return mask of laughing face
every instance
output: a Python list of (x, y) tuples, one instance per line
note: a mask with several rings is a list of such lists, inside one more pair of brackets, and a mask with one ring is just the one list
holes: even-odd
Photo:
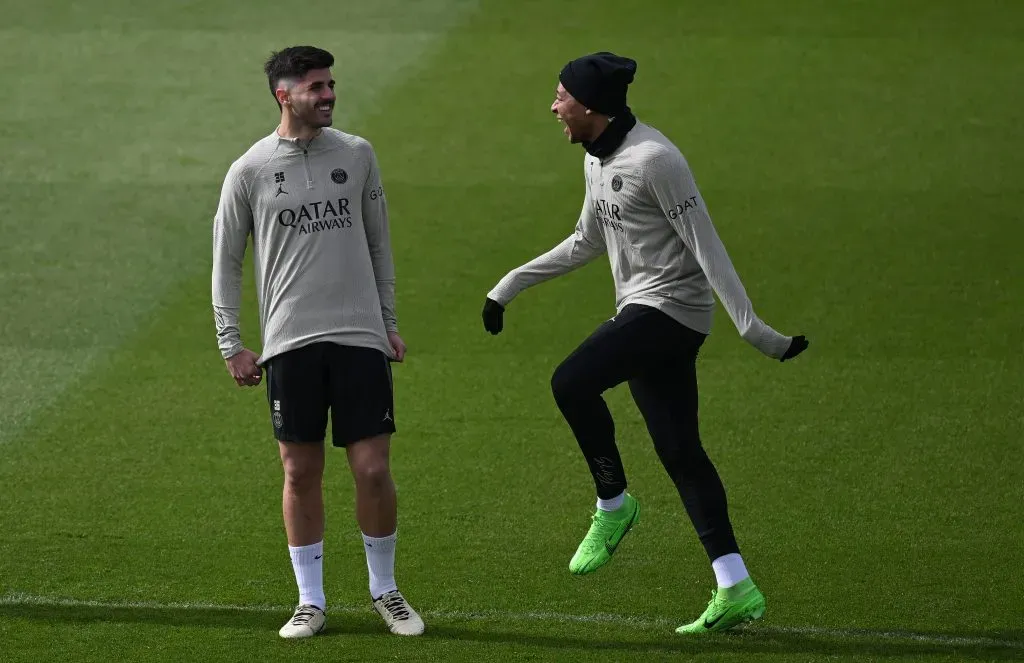
[(551, 106), (551, 110), (563, 127), (563, 132), (569, 139), (571, 143), (578, 143), (592, 140), (594, 131), (594, 116), (559, 83), (556, 89), (555, 99)]
[(304, 77), (278, 92), (278, 97), (298, 124), (315, 129), (331, 126), (336, 98), (334, 91), (335, 85), (330, 69), (310, 70)]

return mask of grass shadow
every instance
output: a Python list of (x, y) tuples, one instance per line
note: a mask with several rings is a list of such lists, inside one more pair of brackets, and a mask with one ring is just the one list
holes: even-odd
[[(442, 624), (429, 626), (425, 636), (433, 638), (485, 642), (515, 643), (555, 649), (573, 649), (583, 651), (615, 651), (646, 652), (652, 654), (686, 654), (721, 653), (793, 655), (872, 657), (953, 656), (963, 660), (1021, 660), (1024, 655), (1024, 639), (1006, 640), (1012, 644), (963, 645), (928, 642), (867, 640), (867, 635), (854, 639), (787, 633), (771, 633), (751, 631), (717, 634), (708, 637), (688, 639), (673, 634), (651, 633), (649, 638), (636, 637), (620, 640), (612, 638), (590, 637), (582, 633), (575, 636), (553, 633), (542, 634), (533, 629), (496, 631), (467, 624), (456, 626)], [(968, 637), (961, 634), (949, 634), (949, 637)], [(935, 637), (947, 636), (936, 632)]]

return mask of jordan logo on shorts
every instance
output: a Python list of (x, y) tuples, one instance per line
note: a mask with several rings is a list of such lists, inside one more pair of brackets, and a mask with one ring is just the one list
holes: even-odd
[(389, 409), (385, 411), (385, 415), (384, 416), (383, 421), (392, 421), (392, 418), (390, 414), (390, 410)]

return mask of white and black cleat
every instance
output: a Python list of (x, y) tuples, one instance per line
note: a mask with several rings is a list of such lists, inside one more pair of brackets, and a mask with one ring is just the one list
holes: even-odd
[(280, 629), (279, 634), (282, 638), (292, 639), (312, 637), (324, 629), (326, 620), (324, 611), (314, 605), (298, 605), (291, 619)]
[(373, 600), (373, 606), (384, 620), (392, 633), (405, 636), (414, 636), (422, 634), (425, 628), (423, 621), (398, 590), (394, 590), (384, 594), (380, 598)]

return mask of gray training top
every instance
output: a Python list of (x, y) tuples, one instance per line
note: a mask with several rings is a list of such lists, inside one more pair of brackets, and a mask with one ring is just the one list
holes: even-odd
[(213, 225), (212, 297), (219, 348), (226, 359), (243, 349), (239, 326), (243, 260), (248, 236), (252, 234), (255, 275), (262, 340), (261, 363), (278, 354), (319, 341), (375, 348), (394, 358), (386, 333), (397, 330), (394, 287), (395, 279), (387, 210), (375, 153), (367, 140), (328, 127), (306, 144), (274, 133), (260, 140), (229, 167)]
[(714, 226), (686, 159), (672, 142), (651, 126), (638, 122), (615, 153), (603, 160), (587, 154), (583, 163), (587, 192), (575, 232), (551, 250), (505, 275), (487, 296), (505, 306), (524, 289), (578, 268), (607, 252), (615, 285), (617, 312), (629, 303), (642, 304), (657, 308), (689, 328), (705, 334), (711, 331), (715, 291), (741, 336), (765, 355), (781, 359), (793, 339), (781, 334), (758, 318)]

